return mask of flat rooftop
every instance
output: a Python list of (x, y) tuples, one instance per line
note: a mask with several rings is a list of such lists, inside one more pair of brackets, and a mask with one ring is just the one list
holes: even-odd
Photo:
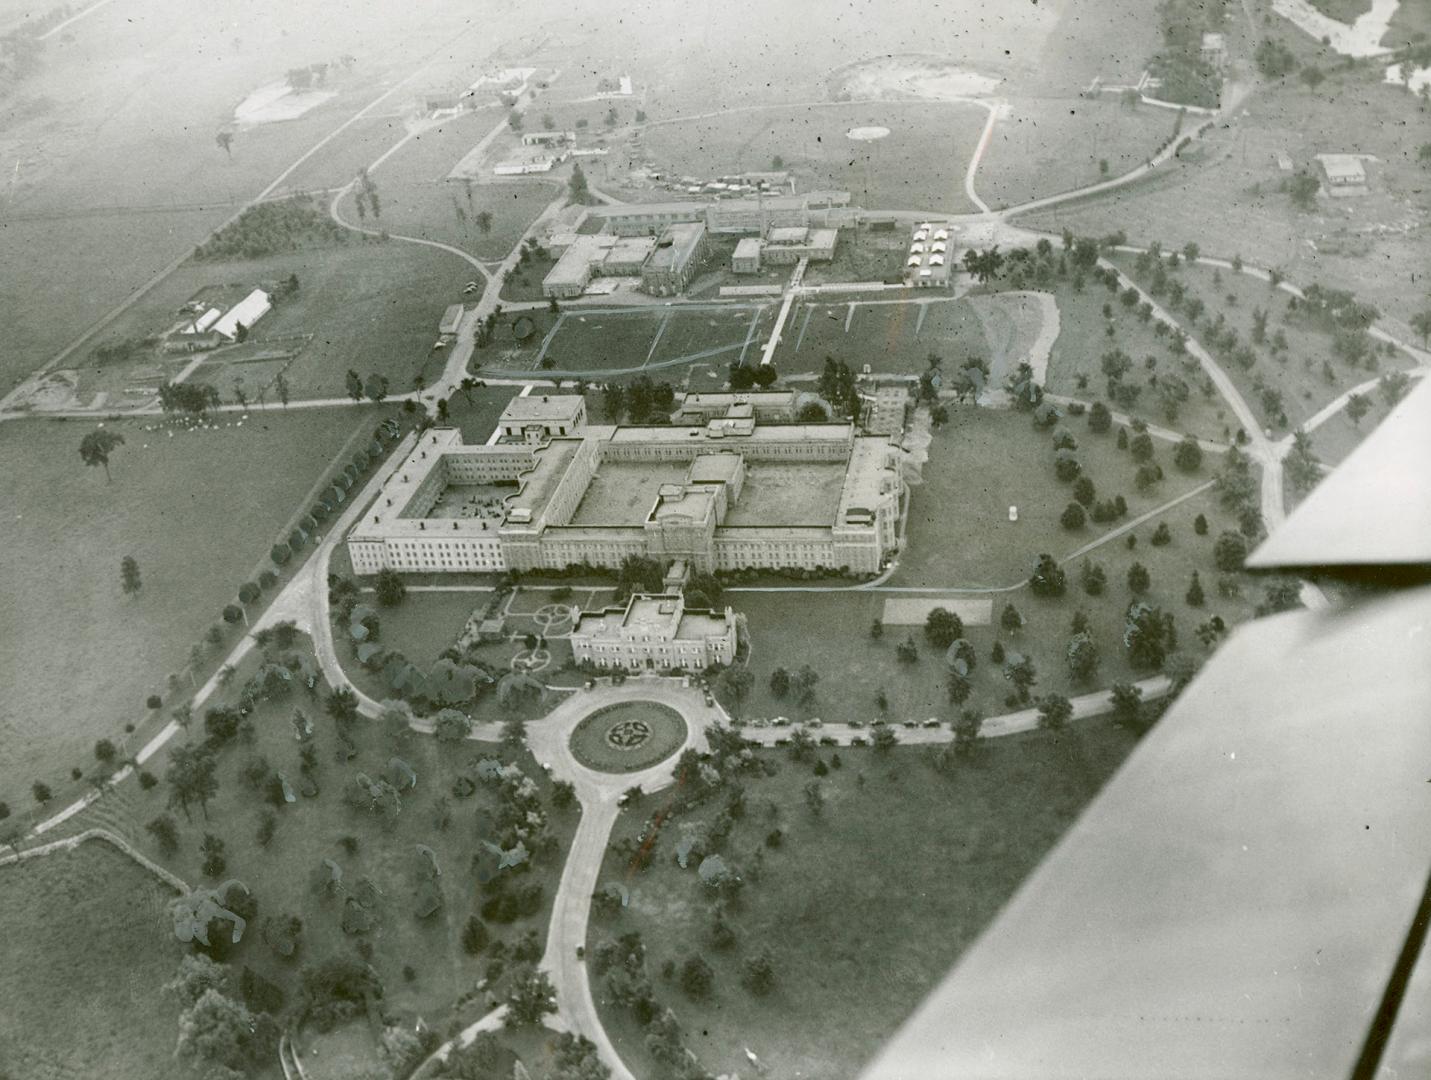
[(606, 461), (598, 467), (571, 521), (575, 526), (634, 526), (644, 524), (657, 500), (661, 487), (667, 484), (680, 484), (684, 482), (688, 466), (682, 462), (618, 462)]
[(894, 483), (898, 466), (896, 457), (893, 468), (886, 467), (886, 461), (891, 458), (890, 444), (887, 438), (876, 436), (856, 438), (843, 480), (843, 489), (839, 500), (838, 517), (842, 522), (849, 510), (873, 510)]
[(835, 523), (845, 481), (846, 468), (843, 462), (819, 462), (775, 463), (756, 461), (746, 463), (746, 474), (740, 497), (728, 510), (723, 525), (733, 527), (820, 526), (829, 527)]
[(532, 395), (513, 397), (500, 415), (500, 423), (535, 423), (545, 421), (572, 421), (581, 409), (584, 399), (579, 395)]
[(738, 438), (761, 442), (846, 443), (852, 438), (853, 428), (850, 423), (828, 423), (824, 424), (762, 424), (743, 434), (734, 434), (728, 430), (718, 429), (720, 433), (713, 433), (711, 426), (624, 426), (616, 428), (611, 438), (613, 445), (625, 443), (646, 443), (687, 442), (695, 447), (710, 442), (718, 447), (724, 438)]
[(507, 505), (509, 510), (522, 509), (529, 510), (534, 522), (544, 510), (551, 496), (567, 471), (581, 444), (581, 438), (557, 438), (535, 451), (535, 467), (523, 475), (519, 492), (509, 498)]
[(660, 243), (651, 253), (646, 267), (655, 270), (666, 270), (683, 266), (705, 234), (705, 226), (700, 223), (678, 223), (667, 226), (662, 234)]

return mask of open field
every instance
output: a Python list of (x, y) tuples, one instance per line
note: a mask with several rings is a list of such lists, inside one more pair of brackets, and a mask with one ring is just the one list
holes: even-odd
[[(1062, 556), (1116, 523), (1092, 525), (1071, 534), (1058, 524), (1059, 517), (1072, 498), (1070, 484), (1059, 481), (1054, 474), (1054, 451), (1050, 434), (1034, 427), (1028, 414), (953, 405), (949, 425), (933, 435), (918, 483), (911, 483), (907, 547), (890, 584), (905, 586), (971, 587), (1012, 585), (1029, 575), (1040, 552)], [(1137, 466), (1129, 454), (1116, 448), (1117, 426), (1102, 435), (1089, 432), (1086, 418), (1066, 417), (1060, 422), (1079, 442), (1075, 455), (1101, 501), (1124, 495), (1131, 519), (1205, 482), (1216, 472), (1216, 458), (1206, 454), (1200, 472), (1185, 475), (1172, 465), (1173, 444), (1156, 439), (1153, 461), (1164, 468), (1165, 479), (1143, 494), (1133, 484)], [(1018, 506), (1019, 521), (1008, 522), (1008, 506)]]
[(915, 376), (924, 371), (930, 354), (940, 355), (949, 371), (967, 356), (987, 356), (988, 348), (980, 320), (966, 302), (946, 297), (890, 302), (851, 301), (841, 302), (798, 302), (792, 309), (773, 360), (783, 374), (820, 371), (828, 355), (845, 362), (857, 373), (867, 365), (876, 373), (903, 373)]
[[(703, 177), (770, 169), (776, 155), (799, 179), (801, 188), (849, 190), (855, 202), (870, 208), (922, 209), (955, 213), (977, 210), (964, 197), (962, 175), (982, 130), (986, 113), (976, 106), (955, 103), (885, 102), (789, 109), (776, 107), (666, 124), (647, 125), (644, 149), (666, 170)], [(845, 136), (849, 128), (878, 125), (890, 129), (889, 136), (869, 142), (854, 142)]]
[(993, 207), (1009, 207), (1034, 198), (1067, 191), (1130, 171), (1152, 157), (1172, 135), (1177, 121), (1174, 111), (1144, 106), (1131, 107), (1111, 96), (1071, 101), (1065, 98), (1014, 98), (1000, 117), (975, 179), (976, 191)]
[[(1342, 392), (1375, 378), (1378, 372), (1410, 367), (1410, 359), (1399, 350), (1389, 355), (1377, 350), (1374, 369), (1352, 364), (1336, 355), (1333, 334), (1318, 329), (1308, 318), (1299, 317), (1289, 306), (1295, 301), (1288, 293), (1232, 271), (1184, 262), (1177, 270), (1169, 271), (1169, 280), (1182, 283), (1189, 298), (1195, 297), (1205, 304), (1205, 312), (1195, 324), (1183, 308), (1173, 313), (1192, 337), (1201, 338), (1219, 318), (1254, 350), (1255, 362), (1250, 369), (1211, 350), (1266, 427), (1278, 426), (1269, 405), (1279, 401), (1287, 416), (1289, 428), (1295, 428)], [(1147, 289), (1153, 268), (1150, 264), (1142, 275), (1137, 273), (1135, 256), (1119, 254), (1112, 259), (1122, 271)], [(1253, 341), (1254, 310), (1266, 313), (1266, 340), (1259, 345)], [(1280, 352), (1271, 348), (1272, 341), (1279, 332), (1288, 347)], [(1167, 306), (1166, 296), (1158, 301)]]
[[(411, 732), (397, 741), (379, 724), (361, 719), (352, 729), (356, 755), (345, 761), (334, 722), (324, 714), (321, 679), (316, 696), (301, 691), (260, 703), (252, 715), (254, 738), (231, 742), (217, 752), (218, 792), (205, 815), (195, 806), (191, 823), (178, 811), (179, 851), (171, 856), (158, 851), (143, 825), (165, 809), (166, 787), (144, 792), (131, 780), (81, 816), (80, 825), (93, 816), (126, 835), (151, 856), (189, 881), (202, 881), (200, 842), (206, 831), (225, 841), (227, 866), (221, 877), (236, 877), (252, 888), (261, 915), (232, 953), (231, 963), (251, 966), (285, 990), (291, 1005), (298, 1000), (297, 965), (281, 958), (262, 938), (263, 917), (296, 915), (304, 921), (300, 958), (304, 964), (351, 953), (359, 937), (368, 937), (375, 951), (371, 962), (384, 983), (383, 1006), (399, 1016), (420, 1016), (442, 1029), (458, 997), (478, 983), (487, 958), (470, 956), (459, 942), (464, 923), (486, 898), (478, 886), (479, 859), (492, 859), (482, 841), (503, 844), (504, 827), (498, 825), (505, 800), (496, 783), (480, 781), (475, 763), (485, 757), (518, 764), (534, 782), (542, 808), (550, 806), (550, 783), (527, 751), (468, 741), (453, 745)], [(550, 811), (547, 826), (554, 839), (550, 850), (536, 854), (525, 870), (503, 871), (515, 883), (541, 882), (544, 891), (537, 910), (508, 924), (486, 919), (491, 936), (511, 943), (529, 928), (544, 937), (557, 876), (579, 813)], [(396, 754), (418, 775), (416, 787), (402, 791), (400, 811), (388, 822), (349, 804), (344, 792), (358, 774), (394, 781), (392, 757)], [(345, 902), (323, 892), (324, 858), (337, 862), (348, 895), (365, 895), (364, 877), (376, 887), (372, 929), (357, 933), (344, 931)], [(315, 795), (301, 795), (303, 776), (292, 716), (300, 708), (312, 722), (316, 750)], [(414, 908), (425, 871), (419, 844), (432, 849), (441, 872), (436, 882), (442, 906), (424, 919)], [(268, 779), (275, 771), (284, 774), (298, 798), (292, 804), (268, 798)], [(262, 657), (252, 656), (241, 665), (231, 685), (236, 692), (256, 670)], [(266, 846), (254, 839), (265, 813), (275, 814), (275, 834)], [(454, 785), (464, 776), (477, 782), (468, 795), (454, 794)], [(255, 761), (259, 782), (251, 783), (244, 775)], [(480, 864), (483, 872), (496, 873), (494, 862)], [(413, 979), (403, 976), (404, 965), (413, 967)], [(162, 775), (163, 759), (149, 766)]]
[(174, 938), (167, 905), (174, 891), (105, 842), (89, 841), (73, 852), (59, 852), (0, 869), (0, 910), (5, 911), (5, 931), (0, 940), (0, 1059), (5, 1075), (26, 1080), (67, 1080), (72, 1077), (106, 1075), (174, 1080), (188, 1074), (173, 1058), (179, 1009), (160, 989), (172, 976), (184, 949)]
[[(32, 110), (18, 109), (0, 144), (0, 174), (6, 177), (3, 215), (7, 242), (0, 258), (0, 277), (28, 285), (0, 296), (0, 321), (8, 330), (0, 385), (7, 387), (45, 361), (164, 265), (182, 255), (312, 146), (382, 92), (373, 88), (410, 70), (436, 41), (452, 37), (452, 14), (372, 11), (289, 34), (290, 11), (273, 0), (241, 5), (224, 0), (208, 12), (210, 22), (196, 24), (183, 4), (162, 0), (137, 16), (122, 3), (101, 8), (46, 44), (39, 73), (18, 85), (16, 99), (37, 104)], [(336, 59), (349, 50), (358, 60), (349, 73), (332, 72), (327, 88), (337, 96), (295, 120), (247, 127), (235, 136), (231, 157), (216, 147), (214, 133), (230, 122), (233, 108), (251, 92), (295, 66)], [(242, 39), (219, 55), (211, 48), (214, 21), (243, 25)]]
[[(1328, 80), (1316, 95), (1291, 80), (1253, 99), (1235, 124), (1210, 131), (1199, 143), (1157, 170), (1158, 175), (1104, 198), (1070, 204), (1020, 218), (1019, 223), (1056, 234), (1066, 227), (1081, 235), (1103, 235), (1121, 229), (1135, 245), (1160, 240), (1165, 250), (1177, 250), (1190, 241), (1200, 244), (1203, 254), (1227, 259), (1236, 254), (1260, 266), (1278, 266), (1289, 280), (1352, 290), (1394, 318), (1404, 320), (1424, 305), (1424, 290), (1413, 283), (1425, 261), (1417, 194), (1424, 186), (1424, 171), (1414, 162), (1415, 140), (1405, 138), (1406, 129), (1419, 123), (1416, 99), (1403, 89), (1380, 83), (1380, 69), (1327, 70)], [(1318, 172), (1314, 154), (1340, 152), (1374, 155), (1367, 168), (1371, 192), (1367, 196), (1335, 199), (1319, 196), (1312, 211), (1297, 210), (1284, 190), (1290, 175), (1279, 170), (1275, 155), (1285, 152), (1298, 170)]]
[[(0, 547), (0, 575), (7, 583), (7, 602), (0, 606), (0, 680), (8, 689), (0, 709), (0, 797), (17, 809), (28, 803), (30, 782), (40, 778), (55, 787), (71, 766), (92, 766), (91, 746), (100, 736), (119, 740), (122, 723), (142, 718), (146, 694), (164, 693), (165, 674), (184, 670), (191, 645), (214, 623), (239, 586), (267, 563), (268, 549), (340, 452), (350, 458), (358, 432), (368, 437), (383, 413), (373, 408), (263, 414), (239, 428), (168, 435), (136, 423), (112, 424), (127, 440), (111, 454), (112, 484), (106, 484), (102, 470), (83, 466), (76, 449), (91, 425), (74, 422), (17, 421), (0, 425), (0, 451), (14, 478), (6, 543)], [(133, 599), (121, 592), (119, 564), (125, 554), (137, 559), (144, 587)]]
[[(819, 779), (825, 807), (817, 818), (803, 804), (810, 770), (777, 751), (758, 752), (776, 775), (742, 775), (746, 811), (720, 848), (747, 883), (727, 917), (736, 943), (724, 952), (708, 944), (714, 894), (674, 858), (681, 823), (713, 820), (722, 800), (716, 799), (669, 822), (658, 837), (653, 864), (636, 872), (609, 848), (601, 878), (628, 887), (631, 906), (609, 920), (594, 921), (588, 936), (588, 955), (604, 940), (639, 932), (657, 999), (675, 1010), (687, 1044), (711, 1073), (744, 1072), (746, 1047), (758, 1055), (770, 1076), (852, 1078), (995, 915), (1134, 746), (1130, 736), (1105, 722), (1091, 722), (1060, 738), (1039, 733), (994, 740), (974, 760), (940, 776), (914, 748), (896, 748), (885, 757), (860, 749), (841, 750), (842, 765)], [(608, 1032), (636, 1076), (658, 1076), (633, 1016), (608, 999), (604, 979), (593, 976), (592, 988)], [(694, 1002), (659, 971), (670, 960), (678, 967), (690, 955), (700, 955), (715, 972), (710, 998)], [(773, 952), (776, 988), (765, 998), (753, 996), (740, 983), (742, 961), (767, 947)], [(650, 800), (619, 818), (613, 840), (633, 840), (655, 807)], [(777, 827), (784, 835), (777, 850), (763, 846), (764, 838)]]

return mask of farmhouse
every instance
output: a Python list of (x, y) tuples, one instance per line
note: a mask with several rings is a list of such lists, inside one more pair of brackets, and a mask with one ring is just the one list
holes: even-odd
[(262, 289), (255, 288), (243, 299), (237, 303), (212, 324), (212, 329), (230, 342), (236, 340), (240, 332), (239, 327), (249, 330), (272, 309), (272, 300), (270, 295)]
[(1321, 166), (1326, 180), (1328, 193), (1334, 196), (1365, 194), (1367, 190), (1367, 177), (1362, 158), (1357, 154), (1320, 154), (1315, 158)]
[(591, 663), (603, 668), (704, 670), (714, 664), (732, 664), (736, 654), (737, 636), (735, 613), (728, 607), (722, 612), (687, 609), (682, 595), (678, 594), (634, 595), (623, 605), (579, 614), (569, 639), (576, 663)]
[(800, 424), (758, 421), (753, 403), (737, 402), (704, 423), (663, 426), (586, 426), (583, 409), (556, 398), (516, 399), (503, 417), (503, 431), (530, 441), (467, 447), (456, 428), (428, 431), (350, 533), (346, 542), (356, 573), (370, 574), (387, 567), (403, 571), (523, 571), (583, 565), (615, 569), (630, 555), (684, 563), (699, 572), (761, 568), (875, 574), (895, 549), (903, 490), (897, 452), (886, 437), (858, 435), (851, 423)]

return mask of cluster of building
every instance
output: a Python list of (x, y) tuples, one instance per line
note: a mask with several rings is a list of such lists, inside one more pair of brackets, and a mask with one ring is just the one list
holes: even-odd
[(262, 288), (255, 288), (237, 302), (229, 305), (196, 298), (185, 305), (183, 320), (164, 336), (163, 350), (172, 353), (197, 352), (205, 351), (238, 341), (259, 321), (273, 309), (273, 295)]
[(484, 446), (467, 446), (456, 428), (429, 430), (351, 531), (346, 541), (355, 572), (479, 572), (554, 570), (583, 565), (617, 570), (627, 557), (640, 556), (706, 573), (757, 568), (874, 574), (895, 550), (903, 490), (898, 452), (888, 436), (862, 434), (852, 423), (793, 424), (794, 393), (687, 395), (670, 426), (600, 426), (588, 424), (581, 396), (533, 395), (514, 399), (500, 421), (500, 441)]
[(543, 280), (544, 296), (560, 299), (579, 296), (591, 288), (593, 280), (626, 277), (639, 277), (643, 291), (656, 295), (669, 295), (683, 291), (694, 275), (707, 243), (707, 231), (702, 223), (675, 223), (663, 227), (659, 235), (623, 235), (605, 232), (591, 235), (559, 234), (549, 240), (548, 250), (559, 258)]
[(946, 287), (950, 281), (953, 258), (951, 237), (953, 229), (948, 222), (926, 221), (915, 226), (906, 257), (905, 274), (906, 283), (915, 287)]
[(548, 250), (561, 256), (542, 282), (545, 297), (572, 298), (595, 288), (595, 280), (640, 276), (642, 290), (661, 296), (684, 291), (693, 276), (711, 235), (743, 235), (754, 242), (737, 244), (735, 272), (756, 272), (763, 265), (794, 264), (804, 257), (814, 261), (833, 260), (839, 227), (851, 223), (858, 212), (849, 208), (849, 193), (833, 191), (751, 198), (605, 206), (590, 209), (582, 220), (598, 223), (598, 231), (582, 234), (571, 231), (554, 232), (547, 241)]
[(606, 156), (610, 151), (604, 147), (578, 147), (576, 131), (536, 131), (522, 134), (520, 147), (516, 152), (493, 166), (493, 173), (500, 176), (545, 173), (572, 157)]

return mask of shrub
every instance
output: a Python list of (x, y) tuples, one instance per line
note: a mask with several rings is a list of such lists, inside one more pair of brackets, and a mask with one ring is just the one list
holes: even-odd
[(146, 700), (146, 706), (152, 710), (157, 710), (162, 707), (162, 698), (158, 695), (149, 695)]
[(1232, 573), (1241, 569), (1248, 552), (1248, 542), (1239, 532), (1224, 531), (1214, 544), (1213, 554), (1217, 568), (1225, 573)]

